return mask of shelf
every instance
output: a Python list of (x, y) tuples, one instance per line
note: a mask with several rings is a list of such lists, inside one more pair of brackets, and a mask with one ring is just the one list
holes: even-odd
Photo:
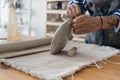
[[(80, 37), (82, 38), (74, 37), (73, 40), (74, 41), (84, 42), (85, 40), (85, 38)], [(46, 36), (49, 37), (53, 37), (55, 36), (51, 33), (47, 33)]]
[[(46, 14), (47, 18), (46, 22), (47, 30), (46, 32), (49, 32), (45, 34), (49, 37), (53, 37), (53, 33), (55, 32), (57, 27), (60, 27), (58, 26), (62, 24), (62, 20), (60, 21), (53, 21), (52, 23), (52, 17), (53, 19), (55, 14), (56, 14), (60, 16), (62, 14), (66, 12), (66, 10), (64, 9), (55, 9), (53, 6), (53, 9), (47, 9), (46, 12), (47, 16)], [(55, 3), (59, 1), (63, 2), (61, 3), (65, 3), (64, 7), (65, 5), (67, 7), (66, 3), (67, 4), (69, 0), (46, 0), (47, 4), (50, 3)], [(46, 5), (48, 6), (50, 5)], [(53, 5), (54, 7), (54, 4)], [(47, 8), (48, 8), (49, 7), (47, 7)], [(49, 14), (50, 14), (50, 15), (49, 16)], [(52, 15), (51, 16), (51, 14), (52, 14)], [(51, 19), (50, 20), (50, 18), (51, 18)]]
[(86, 34), (77, 35), (73, 34), (74, 37), (81, 38), (85, 38)]
[(68, 0), (47, 0), (48, 2), (59, 1), (70, 1)]
[(28, 14), (28, 10), (16, 10), (16, 14)]
[(55, 36), (51, 33), (47, 33), (46, 36), (48, 37), (52, 37)]
[(62, 22), (53, 22), (47, 21), (46, 25), (47, 23), (47, 25), (58, 26), (62, 24)]
[(0, 32), (1, 36), (0, 34), (0, 40), (6, 40), (7, 36), (7, 32), (0, 28)]
[(73, 38), (73, 42), (74, 41), (84, 42), (86, 40), (83, 38)]
[(66, 10), (47, 10), (47, 13), (56, 14), (61, 14), (65, 13)]

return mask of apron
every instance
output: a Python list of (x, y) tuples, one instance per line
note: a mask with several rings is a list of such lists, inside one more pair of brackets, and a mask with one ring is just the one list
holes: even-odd
[[(87, 43), (96, 44), (110, 46), (117, 48), (119, 48), (120, 50), (120, 33), (117, 33), (113, 32), (113, 29), (109, 30), (100, 30), (90, 33), (87, 34), (85, 41)], [(120, 9), (120, 0), (87, 0), (87, 2), (88, 10), (91, 16), (108, 16), (113, 14), (113, 13), (116, 9)]]

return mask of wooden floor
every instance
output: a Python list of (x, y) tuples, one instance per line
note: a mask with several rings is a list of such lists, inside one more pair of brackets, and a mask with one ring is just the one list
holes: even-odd
[[(76, 74), (74, 76), (75, 80), (120, 80), (120, 64), (114, 64), (110, 62), (113, 61), (119, 63), (120, 63), (120, 55), (116, 56), (115, 56), (111, 58), (106, 62), (100, 64), (104, 67), (102, 69), (98, 69), (93, 66), (94, 67), (89, 67), (85, 68), (82, 70), (78, 72), (76, 72)], [(16, 70), (10, 67), (6, 66), (2, 64), (0, 64), (0, 80), (39, 80), (36, 78), (34, 78), (29, 75), (22, 72)], [(64, 79), (65, 80), (71, 80), (72, 78), (73, 77), (69, 76)]]

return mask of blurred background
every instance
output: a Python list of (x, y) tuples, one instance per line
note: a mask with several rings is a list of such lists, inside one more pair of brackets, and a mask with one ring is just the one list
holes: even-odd
[[(14, 2), (16, 15), (17, 17), (17, 26), (19, 30), (19, 33), (22, 35), (35, 36), (39, 37), (46, 36), (51, 36), (49, 37), (53, 36), (54, 33), (60, 24), (64, 21), (61, 17), (61, 14), (65, 13), (66, 9), (67, 9), (67, 5), (69, 0), (13, 0)], [(7, 2), (6, 4), (6, 0), (0, 0), (0, 34), (1, 34), (0, 36), (5, 36), (7, 31), (8, 20), (9, 12), (9, 6)], [(82, 37), (83, 39), (84, 35), (76, 35), (78, 37)]]

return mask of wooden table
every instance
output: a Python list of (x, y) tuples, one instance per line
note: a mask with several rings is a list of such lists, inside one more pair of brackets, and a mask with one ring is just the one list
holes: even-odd
[[(114, 64), (108, 61), (112, 61), (120, 63), (120, 55), (116, 56), (115, 56), (109, 59), (105, 63), (101, 63), (101, 65), (104, 67), (101, 69), (99, 69), (95, 67), (89, 67), (85, 68), (80, 71), (76, 72), (74, 75), (75, 80), (120, 80), (120, 64)], [(36, 78), (32, 77), (29, 75), (20, 71), (14, 69), (10, 67), (3, 64), (0, 64), (0, 80), (39, 80)], [(64, 79), (65, 80), (71, 80), (72, 78), (73, 77), (69, 76)], [(24, 39), (28, 39), (28, 37), (21, 37)]]

